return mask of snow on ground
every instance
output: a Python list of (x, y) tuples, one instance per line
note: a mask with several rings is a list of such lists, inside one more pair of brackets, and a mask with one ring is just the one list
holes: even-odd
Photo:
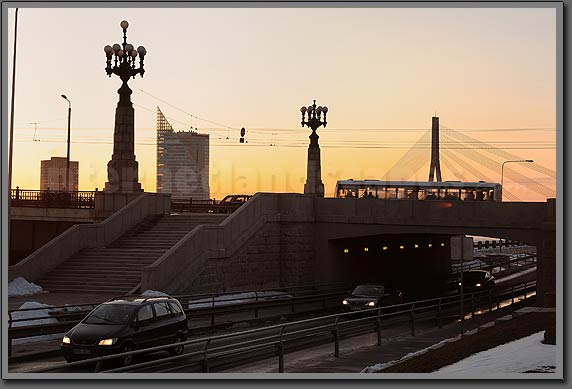
[[(28, 311), (24, 311), (20, 312), (16, 311), (12, 312), (12, 320), (23, 319), (33, 319), (31, 320), (21, 321), (12, 323), (12, 327), (18, 327), (36, 325), (57, 323), (58, 321), (54, 318), (48, 317), (51, 306), (33, 301), (31, 302), (26, 302), (20, 306), (19, 310), (34, 308), (45, 308)], [(63, 333), (61, 334), (54, 334), (35, 336), (31, 337), (14, 339), (12, 345), (33, 343), (43, 341), (58, 339), (62, 337)]]
[[(494, 348), (477, 353), (453, 364), (444, 367), (434, 372), (448, 378), (458, 375), (464, 378), (471, 376), (480, 376), (490, 378), (502, 378), (502, 374), (533, 372), (538, 373), (554, 373), (556, 368), (556, 346), (543, 344), (544, 330), (527, 337), (498, 346)], [(397, 360), (370, 366), (363, 369), (361, 373), (376, 373), (388, 367), (408, 359), (425, 353), (429, 350), (441, 347), (446, 343), (459, 340), (460, 336), (443, 340), (437, 344), (407, 355)], [(494, 375), (498, 377), (490, 377)]]
[(160, 291), (150, 290), (146, 290), (141, 294), (142, 296), (153, 297), (160, 297), (167, 296), (169, 295), (165, 293)]
[(420, 350), (415, 352), (409, 353), (402, 357), (397, 360), (387, 362), (368, 366), (361, 371), (363, 373), (376, 373), (384, 369), (401, 362), (416, 356), (421, 355), (427, 352), (432, 349), (436, 349), (441, 347), (447, 343), (456, 341), (460, 339), (460, 335), (452, 338), (445, 339), (440, 342), (436, 344)]
[(8, 297), (23, 296), (33, 295), (39, 293), (44, 292), (41, 286), (29, 282), (25, 279), (21, 277), (18, 277), (9, 283), (8, 288)]
[[(220, 306), (250, 302), (257, 300), (256, 299), (256, 295), (260, 299), (289, 298), (292, 296), (283, 292), (275, 291), (262, 291), (260, 292), (246, 292), (234, 294), (223, 295), (214, 297), (214, 306)], [(189, 308), (193, 309), (213, 306), (213, 298), (203, 298), (201, 299), (194, 300), (189, 303)]]
[(555, 372), (556, 366), (556, 345), (551, 345), (543, 344), (544, 331), (541, 331), (524, 338), (501, 345), (494, 348), (476, 354), (450, 365), (437, 370), (435, 374), (446, 374), (447, 376), (468, 374), (488, 376), (511, 373), (540, 372)]

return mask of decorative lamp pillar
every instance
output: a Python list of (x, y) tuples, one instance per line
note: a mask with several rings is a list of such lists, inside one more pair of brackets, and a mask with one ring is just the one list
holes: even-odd
[[(319, 197), (324, 197), (324, 186), (321, 180), (321, 173), (320, 150), (318, 142), (319, 137), (315, 131), (321, 126), (327, 127), (326, 116), (329, 108), (320, 106), (316, 107), (316, 100), (314, 100), (314, 104), (307, 107), (301, 107), (302, 120), (301, 125), (309, 127), (313, 131), (309, 137), (310, 143), (308, 150), (307, 173), (307, 179), (304, 188), (304, 194), (313, 195)], [(306, 122), (305, 118), (306, 112), (308, 116), (308, 120)], [(321, 121), (322, 113), (323, 115), (323, 121)]]
[[(134, 148), (134, 111), (130, 97), (132, 92), (127, 83), (129, 79), (139, 74), (143, 77), (144, 71), (144, 58), (147, 53), (145, 47), (139, 46), (136, 51), (133, 45), (127, 42), (126, 34), (129, 23), (124, 20), (119, 24), (123, 30), (123, 44), (106, 45), (104, 49), (107, 59), (106, 73), (110, 78), (113, 73), (122, 80), (122, 86), (118, 89), (119, 101), (116, 108), (114, 134), (113, 151), (112, 157), (107, 166), (109, 180), (105, 183), (104, 192), (118, 193), (142, 192), (141, 185), (138, 181), (138, 163), (135, 159)], [(136, 60), (139, 55), (139, 67), (136, 69)]]

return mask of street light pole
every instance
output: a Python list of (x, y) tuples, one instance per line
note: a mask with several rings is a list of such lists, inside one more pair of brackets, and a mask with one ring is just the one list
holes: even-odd
[(66, 181), (65, 188), (68, 193), (70, 191), (69, 186), (70, 162), (70, 145), (71, 123), (71, 103), (67, 97), (65, 96), (67, 95), (62, 94), (61, 97), (67, 101), (68, 101), (68, 122), (67, 143), (67, 150), (66, 171)]
[(504, 195), (504, 188), (503, 184), (504, 176), (504, 165), (508, 163), (530, 163), (534, 162), (533, 160), (529, 159), (525, 160), (511, 160), (505, 161), (502, 163), (501, 170), (501, 202), (502, 202)]

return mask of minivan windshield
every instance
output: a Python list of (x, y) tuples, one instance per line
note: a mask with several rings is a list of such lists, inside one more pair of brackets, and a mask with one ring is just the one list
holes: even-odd
[(120, 304), (103, 304), (96, 308), (84, 321), (84, 323), (91, 324), (110, 324), (114, 325), (127, 323), (131, 315), (136, 308), (136, 306)]

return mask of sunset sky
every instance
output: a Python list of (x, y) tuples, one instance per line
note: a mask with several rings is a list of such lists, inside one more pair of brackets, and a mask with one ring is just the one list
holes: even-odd
[[(140, 181), (147, 192), (156, 190), (156, 106), (160, 108), (176, 130), (195, 128), (211, 135), (210, 164), (211, 198), (219, 199), (228, 193), (303, 192), (309, 129), (300, 127), (300, 106), (313, 103), (329, 107), (327, 128), (319, 129), (322, 158), (322, 176), (327, 196), (333, 194), (336, 179), (381, 178), (431, 126), (431, 118), (436, 112), (444, 126), (556, 171), (556, 10), (549, 8), (424, 8), (291, 8), (92, 8), (20, 8), (18, 24), (13, 187), (40, 189), (40, 160), (66, 155), (67, 102), (59, 96), (66, 93), (72, 103), (72, 134), (71, 159), (80, 161), (79, 190), (102, 189), (107, 178), (106, 165), (111, 157), (114, 120), (120, 79), (106, 77), (104, 46), (122, 42), (121, 20), (129, 20), (128, 43), (146, 46), (145, 75), (129, 81), (136, 118), (136, 152)], [(524, 201), (538, 201), (546, 198), (526, 188), (527, 184), (505, 178), (505, 187)], [(555, 179), (514, 163), (510, 168), (554, 190)], [(8, 77), (11, 81), (14, 10), (9, 9), (7, 29)], [(482, 174), (500, 183), (501, 158)], [(425, 147), (426, 163), (410, 179), (427, 180), (430, 150)], [(458, 180), (442, 160), (443, 180)], [(238, 144), (240, 127), (246, 127), (248, 144)], [(458, 165), (454, 169), (472, 180), (479, 180)], [(34, 122), (39, 123), (34, 137)]]

